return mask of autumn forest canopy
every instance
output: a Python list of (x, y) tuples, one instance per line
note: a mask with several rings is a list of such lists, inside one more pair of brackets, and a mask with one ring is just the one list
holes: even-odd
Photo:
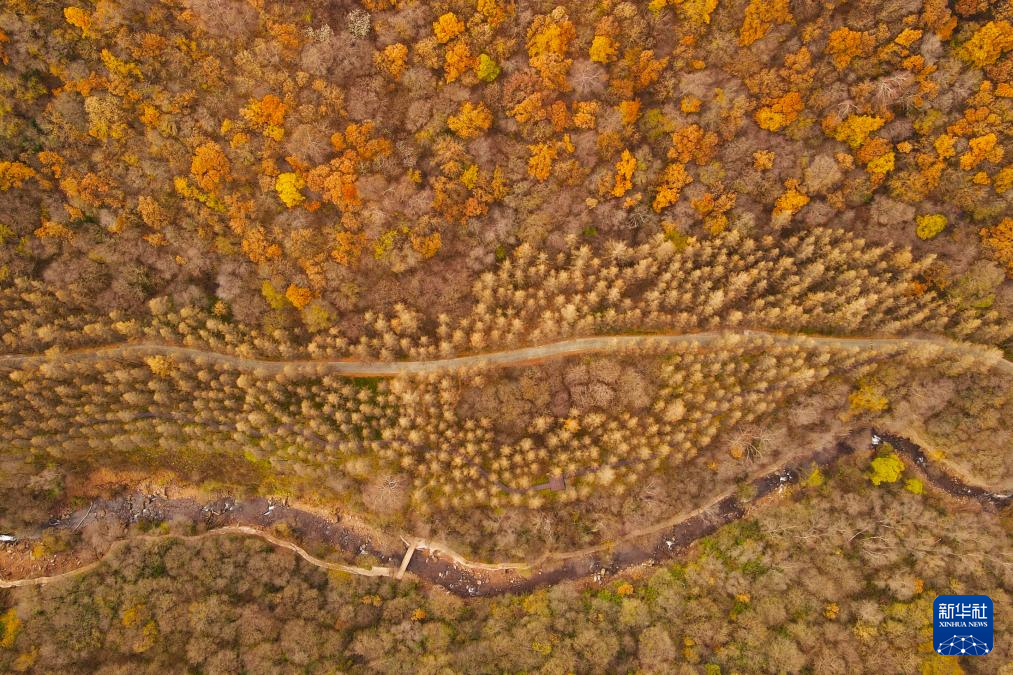
[[(830, 226), (870, 245), (894, 243), (937, 258), (903, 290), (913, 297), (946, 294), (970, 272), (975, 283), (994, 287), (1013, 267), (1013, 229), (1007, 210), (1013, 173), (1004, 154), (1010, 116), (1013, 32), (1004, 3), (930, 1), (874, 3), (663, 1), (596, 4), (367, 2), (364, 7), (318, 2), (194, 1), (63, 3), (7, 0), (2, 15), (3, 109), (2, 222), (5, 350), (22, 351), (135, 337), (168, 309), (200, 313), (200, 328), (175, 337), (212, 344), (240, 331), (245, 344), (281, 343), (299, 351), (308, 343), (339, 352), (384, 318), (380, 331), (418, 331), (434, 342), (440, 315), (454, 319), (474, 305), (472, 281), (510, 258), (519, 245), (545, 253), (646, 243), (663, 236), (679, 247), (737, 230), (758, 238)], [(418, 315), (416, 328), (389, 316), (397, 310)]]
[[(942, 592), (991, 593), (998, 612), (1011, 613), (1008, 498), (1013, 483), (1013, 329), (1013, 5), (1007, 0), (551, 0), (0, 0), (0, 535), (0, 580), (58, 574), (108, 556), (94, 571), (44, 589), (0, 590), (0, 669), (95, 672), (106, 648), (111, 673), (186, 661), (195, 672), (309, 672), (337, 659), (347, 669), (397, 671), (392, 644), (413, 652), (428, 673), (449, 670), (500, 671), (603, 672), (950, 672), (986, 662), (933, 656), (921, 613)], [(224, 525), (254, 526), (334, 564), (395, 568), (413, 537), (435, 541), (471, 561), (514, 561), (567, 584), (492, 600), (431, 580), (360, 579), (326, 573), (261, 541), (158, 539), (202, 535)], [(913, 533), (930, 521), (951, 531), (984, 523), (987, 539), (947, 535), (933, 554)], [(621, 563), (664, 542), (663, 521), (691, 533), (637, 573)], [(290, 514), (329, 518), (369, 544), (361, 548)], [(53, 639), (63, 606), (82, 628), (66, 649)], [(184, 595), (190, 624), (144, 596)], [(237, 633), (213, 627), (212, 604), (243, 626)], [(552, 556), (594, 549), (594, 565)], [(259, 516), (260, 498), (293, 510)], [(679, 515), (703, 512), (706, 526), (685, 525)], [(911, 444), (872, 443), (872, 429)], [(1008, 644), (980, 672), (999, 672)], [(876, 641), (906, 646), (877, 657)], [(271, 581), (267, 566), (280, 565), (286, 582)], [(229, 498), (234, 514), (207, 506)]]

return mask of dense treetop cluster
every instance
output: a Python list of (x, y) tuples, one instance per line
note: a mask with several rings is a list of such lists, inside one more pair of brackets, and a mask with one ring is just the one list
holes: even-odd
[[(875, 242), (899, 242), (939, 257), (906, 291), (951, 294), (967, 276), (991, 278), (994, 289), (1013, 268), (1013, 224), (1008, 217), (1013, 173), (1005, 147), (1013, 110), (1013, 29), (1009, 2), (905, 0), (851, 2), (703, 0), (593, 3), (367, 0), (362, 5), (261, 0), (46, 1), (6, 0), (0, 6), (0, 282), (24, 301), (26, 283), (58, 296), (59, 316), (93, 314), (116, 323), (149, 316), (148, 301), (165, 299), (248, 331), (301, 344), (329, 331), (355, 343), (370, 309), (389, 313), (399, 303), (421, 313), (432, 329), (439, 313), (461, 312), (473, 279), (521, 244), (552, 254), (580, 242), (602, 252), (614, 240), (636, 247), (663, 235), (676, 242), (740, 231), (758, 238), (830, 225)], [(1008, 312), (1009, 290), (986, 302)]]

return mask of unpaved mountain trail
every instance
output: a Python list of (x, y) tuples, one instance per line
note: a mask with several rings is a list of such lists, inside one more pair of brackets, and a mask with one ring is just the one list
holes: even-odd
[[(217, 513), (227, 519), (204, 533), (189, 536), (172, 534), (140, 535), (116, 542), (104, 556), (108, 557), (113, 548), (131, 541), (192, 540), (231, 535), (253, 536), (293, 552), (318, 568), (362, 576), (400, 578), (404, 572), (462, 597), (473, 597), (525, 592), (567, 580), (600, 579), (637, 565), (654, 563), (677, 556), (691, 544), (746, 514), (748, 509), (770, 494), (805, 479), (796, 466), (827, 468), (856, 449), (843, 441), (832, 447), (792, 459), (782, 468), (758, 470), (749, 480), (754, 495), (747, 500), (737, 497), (738, 487), (727, 490), (696, 509), (669, 517), (653, 525), (634, 530), (608, 542), (576, 550), (547, 553), (534, 562), (475, 562), (442, 544), (416, 538), (403, 538), (409, 550), (381, 551), (353, 531), (313, 513), (259, 499), (238, 504), (226, 498)], [(1013, 495), (992, 493), (986, 488), (967, 484), (927, 461), (921, 448), (905, 438), (872, 430), (877, 442), (888, 442), (909, 459), (930, 484), (955, 498), (976, 500), (987, 508), (1004, 509), (1013, 501)], [(297, 530), (320, 533), (322, 543), (353, 553), (369, 553), (385, 564), (368, 568), (320, 559), (298, 544), (267, 531), (278, 522), (295, 523)], [(0, 580), (0, 589), (44, 585), (77, 577), (99, 568), (104, 558), (59, 574), (18, 580)], [(188, 501), (167, 499), (151, 508), (167, 512), (173, 504)], [(204, 514), (209, 507), (197, 508), (191, 499), (186, 505), (190, 513)], [(654, 534), (653, 546), (636, 542)], [(66, 523), (78, 522), (75, 514), (65, 519)]]
[(196, 348), (150, 343), (130, 343), (43, 354), (17, 354), (0, 356), (0, 367), (17, 368), (35, 364), (163, 355), (194, 358), (267, 373), (285, 372), (292, 375), (305, 374), (317, 376), (331, 374), (349, 377), (387, 377), (448, 371), (477, 367), (506, 367), (537, 363), (548, 359), (594, 353), (606, 353), (647, 347), (662, 348), (686, 344), (710, 344), (737, 339), (766, 339), (778, 344), (810, 345), (859, 349), (895, 348), (900, 350), (921, 347), (978, 358), (1013, 375), (1013, 362), (1004, 359), (998, 349), (939, 337), (846, 337), (784, 334), (757, 330), (743, 330), (675, 334), (621, 335), (573, 338), (541, 345), (441, 359), (418, 361), (367, 361), (336, 359), (330, 360), (277, 360), (250, 358)]

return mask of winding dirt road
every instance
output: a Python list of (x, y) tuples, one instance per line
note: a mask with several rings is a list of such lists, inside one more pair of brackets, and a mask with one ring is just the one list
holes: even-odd
[(541, 345), (442, 359), (419, 361), (293, 360), (275, 360), (251, 358), (188, 347), (150, 343), (131, 343), (44, 354), (17, 354), (0, 356), (0, 368), (18, 368), (29, 365), (65, 361), (81, 361), (162, 355), (206, 359), (244, 369), (254, 369), (269, 373), (283, 372), (314, 375), (333, 374), (351, 377), (395, 377), (401, 375), (439, 372), (476, 367), (504, 367), (535, 363), (549, 359), (583, 354), (613, 352), (642, 348), (664, 348), (684, 344), (708, 344), (739, 339), (764, 339), (776, 344), (826, 346), (859, 349), (910, 349), (919, 347), (972, 356), (1013, 374), (1013, 362), (1005, 360), (998, 349), (939, 337), (848, 337), (793, 335), (757, 330), (742, 330), (678, 334), (622, 335), (574, 338)]

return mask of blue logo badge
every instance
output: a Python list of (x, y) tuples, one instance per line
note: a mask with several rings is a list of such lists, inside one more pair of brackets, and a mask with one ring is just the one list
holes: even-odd
[(935, 651), (942, 655), (984, 655), (989, 653), (993, 646), (993, 604), (991, 599), (984, 595), (941, 595), (936, 598), (933, 607), (933, 638)]

